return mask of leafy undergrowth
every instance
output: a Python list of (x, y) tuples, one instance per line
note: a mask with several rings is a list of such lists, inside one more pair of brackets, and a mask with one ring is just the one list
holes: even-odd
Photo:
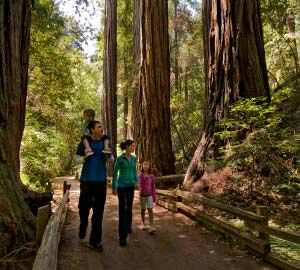
[[(221, 220), (244, 232), (246, 232), (258, 237), (258, 232), (251, 225), (249, 226), (246, 225), (243, 219), (238, 218), (231, 214), (226, 213), (218, 209), (207, 206), (201, 205), (197, 202), (185, 201), (183, 202), (198, 210), (216, 218), (216, 219)], [(270, 236), (270, 241), (271, 253), (287, 261), (295, 264), (300, 266), (300, 244), (298, 244), (280, 239), (272, 236)], [(300, 227), (299, 223), (289, 223), (285, 226), (280, 225), (276, 223), (273, 219), (269, 219), (269, 226), (272, 227), (281, 229), (285, 231), (294, 232), (300, 232)], [(210, 199), (232, 206), (232, 198), (230, 201), (224, 200), (226, 198), (222, 196), (222, 200), (218, 197), (212, 197), (211, 195)], [(256, 213), (256, 207), (242, 208), (241, 203), (234, 206)], [(227, 241), (231, 239), (222, 234), (220, 234)]]
[(300, 265), (300, 244), (297, 244), (273, 237), (271, 237), (270, 240), (271, 248), (271, 252), (287, 260), (295, 263)]
[[(286, 241), (282, 239), (271, 236), (270, 235), (270, 239), (271, 253), (272, 253), (279, 256), (281, 258), (294, 263), (300, 265), (300, 244), (293, 243), (293, 242)], [(237, 218), (233, 219), (227, 219), (223, 217), (220, 219), (226, 220), (226, 222), (239, 229), (243, 231), (251, 232), (253, 234), (257, 236), (257, 231), (250, 229), (244, 224), (243, 220)], [(297, 224), (289, 224), (292, 225), (286, 228), (281, 228), (271, 220), (270, 222), (269, 220), (269, 226), (286, 230), (287, 231), (293, 231), (288, 228), (295, 226), (296, 228), (300, 226)]]
[[(269, 226), (292, 232), (300, 233), (300, 200), (299, 196), (292, 195), (284, 189), (280, 190), (276, 188), (276, 192), (271, 188), (268, 190), (264, 189), (260, 190), (259, 189), (251, 190), (248, 185), (245, 184), (245, 178), (243, 174), (236, 175), (233, 173), (229, 173), (228, 167), (225, 171), (219, 171), (219, 177), (216, 177), (215, 173), (213, 173), (213, 179), (207, 176), (203, 178), (208, 186), (203, 193), (209, 198), (227, 205), (233, 206), (255, 213), (257, 210), (257, 206), (267, 206), (269, 213)], [(284, 259), (300, 265), (300, 245), (298, 244), (279, 239), (272, 236), (270, 239), (272, 253), (275, 254)], [(218, 210), (210, 208), (206, 208), (204, 211), (224, 221), (241, 230), (257, 234), (255, 230), (248, 228), (241, 219), (227, 213), (222, 212)], [(211, 180), (213, 183), (209, 185)], [(203, 187), (203, 182), (201, 186)]]
[[(229, 142), (230, 148), (227, 143), (220, 151), (220, 157), (216, 160), (207, 160), (205, 172), (201, 179), (193, 185), (191, 191), (201, 193), (219, 202), (242, 209), (256, 213), (257, 206), (266, 206), (269, 213), (269, 225), (288, 231), (300, 233), (300, 121), (300, 93), (291, 86), (280, 90), (272, 97), (272, 102), (268, 103), (266, 99), (242, 99), (233, 106), (229, 112), (230, 117), (221, 121), (219, 132), (214, 135), (224, 142)], [(273, 253), (287, 260), (300, 264), (300, 245), (271, 237), (271, 248)], [(210, 213), (241, 229), (246, 230), (244, 223), (232, 216), (209, 209)]]

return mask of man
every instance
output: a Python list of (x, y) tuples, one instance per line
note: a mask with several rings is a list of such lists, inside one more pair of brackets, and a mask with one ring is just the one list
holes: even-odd
[(85, 156), (85, 147), (82, 141), (78, 144), (76, 155), (81, 157), (84, 161), (80, 179), (80, 191), (79, 206), (78, 204), (80, 218), (79, 237), (81, 242), (85, 237), (88, 224), (88, 218), (91, 207), (93, 209), (93, 214), (91, 220), (91, 231), (88, 246), (94, 249), (98, 252), (103, 252), (103, 247), (101, 243), (102, 231), (102, 222), (104, 209), (106, 198), (106, 188), (107, 184), (106, 169), (106, 155), (102, 152), (104, 148), (104, 144), (105, 134), (103, 137), (103, 125), (98, 121), (91, 121), (88, 127), (91, 134), (91, 137), (89, 143), (94, 155)]

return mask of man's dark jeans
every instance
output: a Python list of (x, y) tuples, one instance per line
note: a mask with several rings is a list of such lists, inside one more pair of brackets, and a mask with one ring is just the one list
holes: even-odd
[(131, 187), (119, 187), (118, 190), (119, 210), (119, 236), (120, 240), (127, 240), (127, 235), (129, 229), (130, 231), (132, 224), (132, 208), (134, 196), (134, 186), (129, 186)]
[(91, 208), (93, 208), (93, 214), (91, 220), (91, 232), (89, 242), (94, 245), (97, 243), (101, 243), (102, 229), (102, 222), (105, 202), (106, 200), (106, 193), (107, 185), (106, 181), (89, 182), (88, 181), (84, 182), (81, 182), (80, 187), (80, 191), (79, 206), (78, 204), (80, 218), (79, 237), (81, 240), (85, 237), (88, 224), (88, 219), (89, 213)]

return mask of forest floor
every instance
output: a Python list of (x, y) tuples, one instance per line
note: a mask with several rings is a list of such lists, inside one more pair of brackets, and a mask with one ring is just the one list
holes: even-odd
[[(61, 237), (58, 259), (58, 270), (76, 270), (80, 269), (89, 270), (119, 270), (136, 269), (151, 270), (155, 269), (164, 270), (180, 270), (185, 269), (194, 270), (219, 270), (223, 269), (234, 270), (274, 270), (278, 268), (263, 262), (255, 256), (251, 255), (241, 247), (231, 242), (221, 241), (216, 234), (179, 213), (173, 213), (163, 208), (156, 205), (154, 207), (154, 215), (157, 231), (154, 236), (140, 229), (141, 222), (138, 199), (138, 193), (135, 194), (133, 216), (133, 233), (129, 235), (126, 247), (120, 247), (118, 239), (118, 204), (117, 197), (111, 195), (111, 191), (108, 190), (103, 222), (103, 232), (102, 241), (104, 248), (104, 253), (98, 253), (82, 244), (78, 241), (79, 214), (78, 212), (79, 182), (70, 177), (66, 178), (59, 178), (56, 182), (61, 182), (67, 180), (71, 187), (69, 207)], [(54, 197), (61, 196), (61, 193), (56, 191)]]

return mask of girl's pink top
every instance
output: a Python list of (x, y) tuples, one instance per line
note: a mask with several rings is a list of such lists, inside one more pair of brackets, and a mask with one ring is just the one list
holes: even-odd
[(155, 174), (151, 174), (145, 175), (142, 173), (141, 172), (138, 176), (139, 180), (139, 185), (140, 195), (143, 196), (148, 196), (152, 195), (153, 199), (154, 202), (156, 198), (155, 183), (156, 179), (154, 175)]

